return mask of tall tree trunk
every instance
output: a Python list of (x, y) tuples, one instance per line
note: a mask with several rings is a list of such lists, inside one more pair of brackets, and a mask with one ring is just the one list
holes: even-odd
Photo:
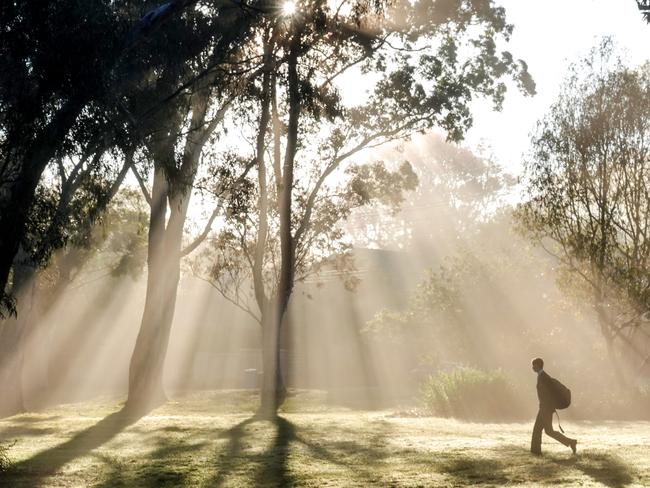
[(273, 363), (270, 371), (265, 368), (265, 387), (262, 392), (262, 412), (266, 415), (272, 416), (277, 414), (277, 410), (282, 404), (286, 397), (286, 388), (283, 377), (281, 358), (281, 347), (282, 327), (286, 317), (286, 311), (294, 287), (295, 248), (291, 226), (292, 216), (292, 192), (294, 180), (294, 164), (297, 147), (300, 107), (299, 79), (297, 67), (301, 33), (297, 31), (293, 37), (287, 63), (288, 68), (289, 116), (287, 131), (287, 141), (282, 173), (282, 181), (279, 206), (281, 260), (279, 282), (277, 292), (271, 312), (270, 324), (265, 345), (272, 348), (272, 352), (266, 351), (266, 357)]
[(261, 404), (259, 413), (263, 416), (273, 416), (276, 410), (275, 401), (276, 380), (274, 375), (277, 370), (275, 352), (276, 348), (273, 316), (271, 312), (272, 304), (270, 299), (266, 296), (264, 277), (264, 259), (266, 251), (268, 232), (268, 210), (269, 212), (267, 169), (265, 159), (265, 140), (270, 119), (271, 67), (272, 46), (269, 39), (270, 32), (268, 29), (265, 34), (264, 54), (265, 70), (263, 76), (261, 100), (261, 112), (256, 144), (256, 158), (257, 162), (259, 199), (258, 205), (259, 223), (252, 269), (255, 298), (260, 311), (262, 334), (262, 358), (263, 372), (261, 390)]
[(173, 256), (166, 255), (165, 251), (167, 239), (165, 225), (169, 188), (164, 168), (157, 162), (154, 173), (148, 242), (148, 255), (147, 284), (145, 304), (140, 327), (130, 365), (128, 403), (138, 407), (147, 407), (164, 402), (165, 398), (162, 382), (162, 374), (163, 350), (166, 346), (166, 338), (169, 334), (167, 323), (171, 324), (169, 305), (166, 294), (169, 282), (174, 280), (173, 269), (166, 269), (173, 260)]
[[(146, 300), (141, 323), (130, 365), (128, 403), (132, 407), (145, 409), (163, 403), (166, 398), (163, 385), (163, 368), (169, 342), (180, 276), (180, 265), (183, 231), (192, 190), (202, 149), (211, 134), (222, 119), (229, 104), (222, 106), (210, 123), (204, 126), (205, 119), (211, 95), (210, 89), (192, 96), (192, 118), (179, 171), (166, 171), (174, 166), (174, 151), (183, 117), (178, 117), (168, 137), (154, 152), (156, 161), (151, 199), (151, 211), (148, 248), (148, 270)], [(167, 223), (166, 216), (168, 203), (170, 215)]]
[(278, 408), (280, 407), (286, 395), (286, 388), (282, 372), (280, 332), (275, 312), (271, 310), (267, 310), (262, 316), (262, 355), (263, 373), (261, 393), (261, 403), (259, 414), (265, 418), (272, 418), (276, 416)]
[(169, 255), (167, 261), (158, 259), (150, 264), (145, 305), (140, 329), (130, 364), (128, 402), (130, 406), (146, 408), (159, 405), (166, 400), (163, 384), (163, 368), (168, 346), (175, 306), (177, 286), (179, 282), (180, 270), (179, 260)]

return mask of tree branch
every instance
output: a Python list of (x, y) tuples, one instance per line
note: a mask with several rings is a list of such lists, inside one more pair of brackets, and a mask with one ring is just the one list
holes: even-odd
[(135, 177), (138, 183), (142, 193), (150, 208), (152, 204), (152, 199), (150, 194), (146, 187), (145, 183), (142, 177), (138, 171), (135, 165), (131, 165), (131, 170)]

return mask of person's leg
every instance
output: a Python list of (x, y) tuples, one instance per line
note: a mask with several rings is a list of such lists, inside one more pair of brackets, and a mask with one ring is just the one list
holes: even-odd
[(575, 440), (567, 437), (560, 432), (554, 430), (552, 423), (553, 411), (544, 410), (544, 413), (540, 409), (540, 414), (542, 418), (543, 427), (546, 434), (569, 448)]
[(532, 437), (531, 442), (531, 452), (535, 454), (541, 454), (541, 439), (543, 427), (542, 416), (541, 410), (539, 410), (536, 419), (533, 429)]

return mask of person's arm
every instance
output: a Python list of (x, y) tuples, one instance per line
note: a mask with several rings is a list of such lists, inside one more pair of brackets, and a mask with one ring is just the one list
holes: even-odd
[(541, 406), (548, 407), (553, 407), (554, 403), (553, 398), (553, 394), (551, 382), (551, 377), (545, 373), (541, 373), (540, 378), (538, 392), (540, 403)]

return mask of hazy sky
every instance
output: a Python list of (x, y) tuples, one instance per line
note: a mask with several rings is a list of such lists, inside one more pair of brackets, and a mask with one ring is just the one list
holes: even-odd
[(529, 134), (538, 119), (542, 117), (557, 95), (559, 87), (567, 72), (568, 65), (584, 56), (604, 36), (612, 36), (618, 47), (626, 50), (630, 64), (639, 64), (650, 59), (650, 26), (643, 21), (634, 0), (546, 0), (542, 2), (530, 0), (496, 0), (497, 4), (503, 5), (506, 9), (508, 19), (515, 27), (509, 48), (515, 57), (526, 61), (537, 85), (537, 96), (530, 98), (525, 98), (512, 89), (508, 92), (502, 113), (494, 113), (489, 103), (477, 103), (475, 111), (475, 124), (467, 136), (465, 144), (472, 148), (482, 140), (491, 148), (498, 161), (515, 173), (521, 170), (521, 154), (528, 148)]

